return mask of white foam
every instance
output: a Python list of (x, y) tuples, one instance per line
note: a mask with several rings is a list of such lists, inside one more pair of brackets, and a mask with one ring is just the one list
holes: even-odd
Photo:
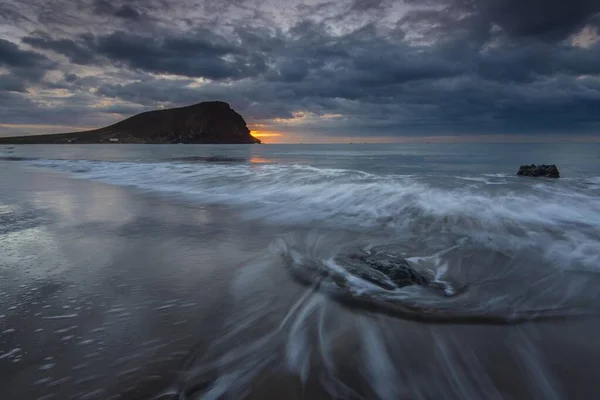
[(17, 348), (13, 349), (4, 354), (0, 354), (0, 360), (6, 359), (16, 355), (22, 351), (22, 349), (20, 348)]
[(77, 314), (67, 314), (65, 315), (60, 315), (44, 317), (41, 319), (50, 320), (69, 319), (75, 318), (79, 315)]
[[(241, 206), (246, 216), (286, 223), (314, 225), (318, 224), (357, 229), (383, 228), (404, 233), (419, 230), (424, 239), (452, 235), (466, 237), (496, 248), (520, 248), (539, 247), (550, 260), (553, 256), (550, 247), (556, 245), (565, 251), (562, 264), (570, 264), (570, 260), (588, 267), (600, 266), (600, 238), (595, 227), (600, 226), (600, 202), (594, 189), (573, 185), (573, 180), (548, 182), (535, 180), (525, 180), (498, 174), (443, 180), (403, 175), (375, 175), (355, 170), (325, 169), (302, 165), (277, 165), (150, 163), (37, 160), (32, 164), (74, 173), (79, 177), (179, 196), (203, 202)], [(485, 184), (466, 186), (458, 182), (465, 179)], [(589, 184), (600, 183), (600, 178), (585, 178)]]
[(399, 374), (395, 367), (387, 350), (380, 331), (373, 321), (362, 318), (361, 333), (363, 356), (366, 362), (365, 364), (366, 372), (369, 377), (369, 382), (380, 400), (391, 400), (401, 398), (399, 389), (397, 385)]

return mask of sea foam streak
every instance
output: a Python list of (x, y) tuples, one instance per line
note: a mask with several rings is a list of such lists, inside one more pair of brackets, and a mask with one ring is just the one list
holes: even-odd
[[(288, 233), (275, 237), (269, 249), (240, 266), (229, 282), (230, 292), (225, 295), (232, 308), (225, 314), (221, 334), (200, 352), (193, 348), (183, 364), (181, 378), (162, 395), (192, 399), (244, 398), (251, 390), (260, 390), (265, 378), (276, 386), (292, 375), (291, 385), (300, 382), (303, 388), (315, 388), (317, 379), (328, 398), (483, 398), (490, 394), (505, 395), (495, 388), (493, 368), (481, 367), (486, 361), (519, 375), (518, 363), (502, 357), (488, 358), (488, 353), (514, 351), (532, 384), (531, 393), (542, 393), (549, 398), (561, 389), (538, 390), (553, 372), (543, 369), (541, 350), (521, 330), (538, 334), (538, 324), (527, 324), (507, 330), (497, 326), (454, 326), (424, 325), (405, 321), (406, 310), (454, 321), (515, 322), (543, 317), (568, 317), (591, 313), (600, 302), (598, 287), (600, 205), (593, 178), (552, 182), (499, 175), (477, 175), (474, 180), (448, 176), (376, 175), (354, 170), (323, 169), (300, 165), (270, 165), (112, 162), (35, 160), (28, 165), (53, 168), (81, 178), (128, 186), (198, 202), (230, 205), (250, 219), (274, 221)], [(335, 261), (337, 255), (382, 245), (395, 245), (415, 269), (429, 271), (436, 281), (447, 283), (458, 290), (446, 296), (413, 286), (384, 291), (353, 275), (344, 276), (346, 284), (342, 292), (328, 281), (310, 282), (307, 286), (296, 285), (288, 276), (311, 265), (333, 274), (345, 273)], [(363, 312), (362, 303), (371, 309), (394, 313), (392, 318), (381, 313)], [(547, 333), (560, 326), (548, 324)], [(504, 341), (511, 332), (515, 332), (511, 341)], [(341, 298), (342, 302), (330, 301), (330, 297)], [(556, 330), (557, 338), (566, 331)], [(563, 339), (545, 344), (564, 343)]]
[[(600, 204), (593, 189), (576, 189), (581, 182), (552, 182), (495, 175), (483, 175), (474, 180), (481, 185), (474, 185), (463, 177), (436, 179), (430, 176), (376, 175), (354, 170), (326, 169), (303, 165), (261, 165), (164, 162), (150, 163), (37, 160), (32, 165), (55, 168), (85, 178), (178, 196), (206, 203), (225, 204), (238, 207), (247, 217), (286, 223), (291, 227), (316, 228), (318, 232), (309, 234), (296, 232), (275, 242), (272, 250), (282, 256), (292, 275), (305, 281), (309, 269), (318, 270), (331, 279), (310, 282), (339, 298), (407, 317), (436, 320), (511, 322), (540, 318), (595, 313), (592, 305), (597, 303), (595, 292), (586, 288), (597, 274), (586, 275), (585, 270), (596, 270), (600, 264)], [(345, 252), (352, 243), (334, 240), (338, 233), (326, 234), (317, 229), (350, 230), (365, 237), (360, 246), (367, 247), (375, 244), (374, 237), (383, 235), (417, 266), (430, 270), (438, 282), (450, 281), (446, 293), (457, 296), (442, 296), (418, 285), (387, 292), (342, 270), (335, 262), (336, 255)], [(567, 271), (581, 271), (581, 275), (562, 275)], [(469, 287), (464, 293), (454, 293), (456, 288)], [(335, 284), (341, 279), (345, 282), (342, 289)]]
[(537, 249), (547, 261), (564, 268), (577, 267), (596, 269), (600, 264), (600, 204), (594, 184), (598, 178), (590, 178), (579, 181), (549, 182), (511, 177), (482, 175), (476, 179), (498, 184), (488, 185), (484, 182), (473, 184), (462, 177), (422, 177), (393, 175), (381, 176), (353, 170), (323, 169), (302, 165), (193, 164), (172, 162), (152, 163), (47, 160), (36, 160), (29, 164), (75, 173), (79, 177), (120, 185), (135, 186), (142, 189), (209, 203), (241, 206), (247, 217), (308, 226), (322, 226), (362, 230), (383, 230), (420, 243), (421, 248), (439, 249), (452, 244), (462, 238), (468, 238), (487, 248), (510, 252), (521, 249)]
[[(593, 287), (600, 283), (598, 273), (581, 271), (577, 273), (544, 267), (533, 255), (523, 252), (517, 257), (508, 257), (500, 252), (482, 249), (477, 243), (467, 243), (447, 249), (431, 256), (412, 260), (412, 268), (431, 277), (433, 285), (422, 285), (416, 284), (395, 288), (387, 288), (374, 284), (341, 265), (338, 260), (369, 246), (369, 240), (349, 242), (342, 237), (335, 238), (316, 231), (308, 235), (292, 233), (277, 239), (271, 246), (272, 251), (281, 255), (292, 276), (301, 282), (329, 294), (347, 304), (419, 321), (433, 322), (507, 324), (543, 319), (598, 315), (598, 301), (600, 297)], [(385, 246), (389, 249), (403, 248), (402, 243)]]

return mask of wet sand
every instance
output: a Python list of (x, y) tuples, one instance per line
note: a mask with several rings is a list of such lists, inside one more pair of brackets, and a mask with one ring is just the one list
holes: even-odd
[(342, 305), (311, 288), (296, 284), (269, 247), (280, 234), (317, 235), (317, 241), (354, 235), (347, 232), (309, 232), (288, 226), (247, 222), (225, 207), (200, 205), (117, 187), (22, 168), (10, 163), (0, 164), (0, 388), (2, 399), (147, 399), (187, 392), (188, 398), (317, 399), (321, 398), (368, 399), (564, 399), (600, 397), (600, 383), (596, 369), (600, 352), (600, 321), (596, 318), (574, 319), (504, 326), (436, 325), (407, 321)]
[(175, 381), (190, 351), (217, 336), (220, 327), (230, 274), (247, 259), (264, 249), (268, 239), (242, 228), (229, 229), (230, 219), (217, 220), (211, 210), (148, 197), (105, 185), (67, 179), (53, 174), (23, 173), (8, 167), (2, 169), (2, 187), (5, 200), (2, 207), (4, 227), (0, 241), (0, 298), (2, 302), (0, 325), (0, 384), (4, 399), (67, 398), (108, 398), (122, 393), (122, 398), (144, 398)]

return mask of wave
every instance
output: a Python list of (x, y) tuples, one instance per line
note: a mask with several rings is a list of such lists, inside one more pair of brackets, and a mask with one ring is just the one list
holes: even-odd
[[(600, 275), (592, 272), (566, 273), (562, 271), (543, 268), (531, 264), (532, 258), (514, 259), (487, 251), (484, 258), (475, 256), (480, 262), (472, 262), (474, 253), (484, 254), (472, 245), (454, 246), (431, 256), (413, 258), (410, 263), (402, 257), (403, 247), (396, 243), (373, 246), (363, 243), (336, 243), (327, 237), (314, 233), (307, 235), (289, 234), (279, 238), (271, 245), (271, 250), (283, 258), (284, 264), (295, 280), (324, 293), (352, 308), (360, 308), (420, 322), (434, 323), (501, 324), (515, 324), (533, 321), (598, 316), (600, 311), (597, 306), (599, 297), (595, 289), (600, 282)], [(485, 262), (487, 268), (482, 268), (481, 261)]]
[[(398, 175), (377, 175), (355, 170), (317, 168), (305, 165), (194, 163), (174, 162), (146, 163), (92, 161), (34, 160), (30, 165), (74, 173), (79, 177), (119, 185), (124, 185), (207, 203), (239, 206), (247, 218), (262, 219), (295, 225), (333, 227), (367, 232), (384, 231), (418, 244), (419, 248), (436, 249), (466, 238), (495, 251), (536, 250), (550, 263), (564, 267), (598, 268), (600, 264), (600, 204), (597, 190), (581, 183), (595, 184), (600, 178), (587, 178), (580, 181), (566, 180), (562, 182), (518, 178), (494, 174), (476, 176), (471, 184), (462, 177)], [(488, 185), (489, 180), (498, 184)]]
[(588, 187), (589, 189), (593, 189), (600, 190), (600, 177), (594, 177), (592, 178), (584, 179), (582, 183), (583, 185)]
[[(0, 156), (0, 161), (32, 161), (37, 159), (35, 158), (27, 157), (13, 156)], [(7, 153), (12, 153), (10, 152), (4, 152)]]
[(191, 163), (237, 163), (246, 162), (247, 160), (246, 158), (236, 157), (209, 156), (191, 156), (189, 157), (172, 158), (169, 160), (174, 162)]
[[(461, 243), (426, 257), (411, 257), (410, 262), (415, 272), (426, 274), (435, 287), (428, 287), (419, 280), (412, 286), (379, 285), (348, 268), (348, 256), (358, 253), (375, 254), (385, 252), (392, 262), (399, 262), (397, 255), (406, 252), (401, 243), (376, 244), (370, 240), (352, 240), (353, 235), (313, 229), (306, 232), (296, 230), (278, 238), (271, 244), (270, 251), (242, 265), (232, 281), (230, 292), (233, 309), (218, 340), (212, 342), (209, 350), (204, 352), (193, 351), (188, 356), (180, 379), (155, 399), (188, 398), (192, 399), (243, 398), (255, 381), (283, 370), (309, 388), (311, 376), (317, 376), (327, 394), (318, 398), (402, 398), (395, 386), (398, 376), (418, 381), (417, 376), (407, 378), (396, 362), (423, 358), (423, 352), (430, 344), (418, 347), (417, 335), (428, 337), (434, 332), (432, 348), (443, 337), (454, 337), (451, 329), (429, 326), (424, 331), (416, 324), (402, 321), (439, 324), (500, 325), (525, 323), (531, 328), (533, 321), (591, 317), (598, 316), (598, 274), (588, 273), (577, 274), (545, 271), (525, 258), (512, 260), (496, 251), (483, 270), (468, 257), (479, 248), (468, 243)], [(467, 340), (455, 349), (461, 355), (473, 345), (470, 341), (493, 332), (506, 335), (508, 331), (478, 326), (475, 330), (480, 336), (470, 334), (461, 328), (456, 335)], [(307, 286), (305, 290), (287, 286), (280, 279), (282, 260), (294, 278)], [(352, 365), (365, 373), (347, 376), (342, 372), (350, 359)], [(373, 395), (359, 395), (364, 388), (372, 389)], [(293, 300), (278, 297), (287, 292), (293, 293)], [(479, 362), (469, 370), (482, 368)], [(431, 398), (444, 397), (437, 392)], [(451, 260), (460, 253), (460, 260)], [(462, 288), (457, 282), (467, 283)], [(541, 326), (535, 326), (537, 335)], [(445, 291), (452, 287), (458, 290)]]

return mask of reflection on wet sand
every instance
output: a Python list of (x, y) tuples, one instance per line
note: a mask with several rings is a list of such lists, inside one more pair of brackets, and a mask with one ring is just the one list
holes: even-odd
[(252, 155), (249, 161), (252, 163), (257, 164), (263, 164), (270, 163), (273, 161), (267, 158), (254, 155)]
[[(322, 259), (338, 247), (365, 239), (357, 232), (284, 227), (243, 220), (228, 208), (220, 206), (199, 206), (164, 196), (151, 196), (133, 190), (8, 167), (0, 169), (0, 179), (12, 192), (2, 192), (3, 212), (21, 216), (3, 220), (5, 229), (0, 237), (0, 302), (7, 306), (0, 311), (0, 383), (4, 399), (150, 399), (154, 398), (221, 399), (481, 399), (530, 398), (537, 399), (598, 398), (600, 389), (594, 368), (600, 349), (596, 336), (600, 326), (595, 318), (529, 323), (516, 326), (423, 324), (361, 309), (337, 301), (314, 285), (300, 285), (293, 280), (276, 245), (283, 237), (316, 259)], [(571, 281), (570, 295), (585, 293), (587, 302), (595, 300), (586, 283)], [(384, 232), (370, 232), (369, 239), (375, 242), (386, 240)], [(541, 291), (526, 291), (527, 281), (517, 287), (534, 296), (542, 296)], [(448, 251), (449, 262), (458, 262), (459, 255)], [(495, 261), (511, 259), (498, 255)], [(477, 278), (477, 269), (468, 277)]]

